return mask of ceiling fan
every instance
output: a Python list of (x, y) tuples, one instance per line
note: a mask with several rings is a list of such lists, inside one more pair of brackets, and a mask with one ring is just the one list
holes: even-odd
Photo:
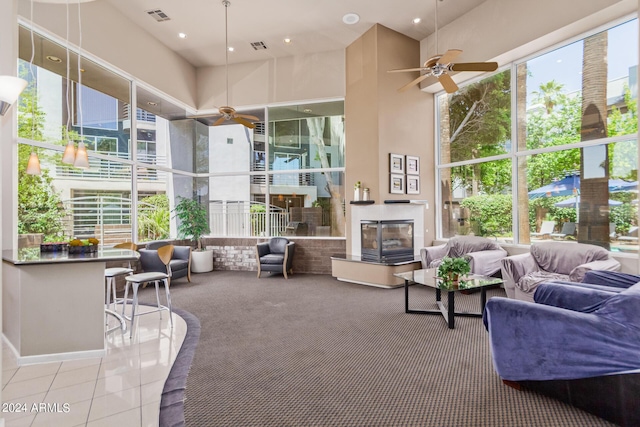
[[(436, 77), (447, 93), (452, 93), (457, 91), (458, 87), (449, 74), (449, 72), (464, 71), (477, 71), (482, 72), (495, 71), (499, 65), (495, 62), (452, 63), (453, 60), (462, 53), (462, 50), (454, 49), (449, 49), (443, 54), (437, 54), (428, 59), (421, 67), (405, 69), (388, 70), (388, 73), (424, 71), (426, 72), (414, 80), (398, 89), (398, 92), (403, 92), (413, 86), (418, 84), (430, 76)], [(438, 48), (438, 33), (437, 2), (442, 0), (436, 0), (435, 15), (435, 41), (436, 51)]]
[[(248, 128), (253, 129), (256, 125), (250, 122), (261, 120), (255, 116), (237, 113), (235, 109), (229, 105), (229, 84), (228, 61), (229, 46), (228, 43), (228, 33), (227, 10), (230, 5), (230, 1), (224, 0), (222, 2), (225, 8), (225, 62), (226, 84), (226, 106), (222, 106), (218, 108), (220, 117), (211, 125), (215, 126), (220, 125), (226, 121), (231, 120), (243, 125)], [(192, 116), (189, 118), (199, 118), (216, 116), (217, 115), (204, 115)]]

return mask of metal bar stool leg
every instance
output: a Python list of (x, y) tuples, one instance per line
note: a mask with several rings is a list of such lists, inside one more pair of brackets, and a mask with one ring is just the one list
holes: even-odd
[(131, 314), (130, 335), (130, 339), (131, 337), (132, 339), (135, 326), (135, 318), (136, 312), (135, 314), (138, 304), (138, 288), (140, 284), (141, 283), (133, 282), (132, 285), (132, 289), (133, 297)]
[(172, 329), (173, 327), (172, 306), (169, 286), (169, 282), (168, 278), (163, 280), (164, 284), (166, 297), (168, 309), (169, 309), (170, 317), (170, 323)]

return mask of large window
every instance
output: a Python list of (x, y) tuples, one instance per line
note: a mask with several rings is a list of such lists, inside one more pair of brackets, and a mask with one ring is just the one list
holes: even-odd
[[(19, 74), (30, 83), (20, 98), (18, 109), (19, 148), (18, 171), (19, 178), (18, 229), (20, 246), (37, 245), (41, 242), (96, 237), (107, 245), (130, 239), (139, 242), (178, 237), (176, 220), (171, 211), (180, 197), (195, 198), (209, 209), (211, 235), (237, 237), (283, 235), (344, 237), (344, 109), (342, 101), (254, 109), (243, 113), (259, 117), (253, 130), (229, 120), (218, 126), (217, 117), (193, 120), (193, 112), (93, 61), (82, 58), (82, 85), (77, 80), (77, 54), (39, 34), (33, 34), (38, 53), (30, 63), (32, 33), (21, 26)], [(68, 143), (78, 148), (81, 140), (88, 152), (89, 168), (82, 168), (62, 162), (62, 154)], [(32, 152), (40, 158), (41, 175), (26, 174), (27, 163)], [(136, 95), (137, 105), (131, 105), (132, 93)], [(67, 72), (67, 54), (72, 68)]]
[[(554, 238), (597, 244), (615, 251), (637, 251), (637, 193), (637, 101), (638, 20), (632, 20), (543, 54), (515, 63), (508, 69), (470, 84), (453, 94), (438, 96), (439, 125), (439, 162), (441, 237), (472, 233), (492, 237), (505, 242), (526, 243)], [(555, 235), (538, 233), (544, 221), (553, 221)], [(563, 236), (562, 229), (571, 230), (574, 223), (576, 232)]]

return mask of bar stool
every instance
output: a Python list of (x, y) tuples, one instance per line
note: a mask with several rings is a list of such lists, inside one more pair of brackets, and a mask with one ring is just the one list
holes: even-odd
[[(116, 294), (116, 278), (120, 276), (131, 275), (134, 271), (131, 267), (131, 263), (130, 261), (128, 267), (117, 267), (105, 269), (106, 289), (106, 300), (105, 313), (114, 317), (120, 322), (120, 325), (106, 330), (107, 334), (119, 328), (124, 332), (126, 331), (126, 321), (120, 314), (116, 312), (115, 307), (117, 303)], [(137, 245), (132, 242), (124, 242), (113, 246), (116, 249), (126, 249), (134, 251), (137, 250)], [(114, 310), (111, 310), (111, 297), (113, 297)], [(107, 318), (105, 315), (105, 324)]]
[[(172, 309), (169, 286), (170, 286), (171, 270), (169, 263), (172, 257), (174, 249), (174, 245), (168, 245), (158, 248), (158, 256), (167, 269), (167, 273), (157, 272), (146, 272), (130, 275), (125, 277), (126, 282), (122, 315), (125, 319), (130, 320), (130, 338), (133, 338), (135, 315), (147, 314), (159, 311), (162, 317), (162, 310), (168, 310), (170, 314), (170, 324), (173, 329)], [(141, 313), (136, 313), (138, 306), (138, 297), (137, 293), (140, 285), (146, 286), (148, 282), (154, 282), (155, 286), (157, 303), (157, 309)], [(125, 311), (129, 289), (129, 285), (131, 285), (133, 296), (131, 306), (131, 317), (126, 316)], [(161, 305), (159, 295), (159, 281), (164, 284), (167, 306)]]

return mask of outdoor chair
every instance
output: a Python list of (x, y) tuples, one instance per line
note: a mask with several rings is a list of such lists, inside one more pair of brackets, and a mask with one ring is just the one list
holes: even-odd
[(548, 238), (553, 232), (555, 227), (555, 222), (553, 221), (543, 221), (543, 222), (540, 228), (539, 232), (533, 232), (532, 231), (531, 236), (536, 237)]
[(637, 243), (638, 241), (638, 229), (640, 229), (636, 226), (634, 226), (629, 229), (628, 233), (624, 236), (619, 236), (617, 239), (618, 241), (630, 243)]
[(261, 272), (264, 271), (283, 273), (285, 279), (288, 279), (288, 274), (292, 274), (292, 265), (295, 247), (295, 242), (290, 242), (287, 238), (281, 237), (272, 237), (268, 242), (258, 243), (256, 246), (256, 259), (258, 268), (257, 277), (260, 278)]
[(572, 237), (575, 235), (576, 231), (576, 223), (572, 222), (564, 222), (561, 231), (558, 233), (551, 233), (550, 236), (555, 239), (557, 238), (562, 239), (564, 239), (570, 236)]

